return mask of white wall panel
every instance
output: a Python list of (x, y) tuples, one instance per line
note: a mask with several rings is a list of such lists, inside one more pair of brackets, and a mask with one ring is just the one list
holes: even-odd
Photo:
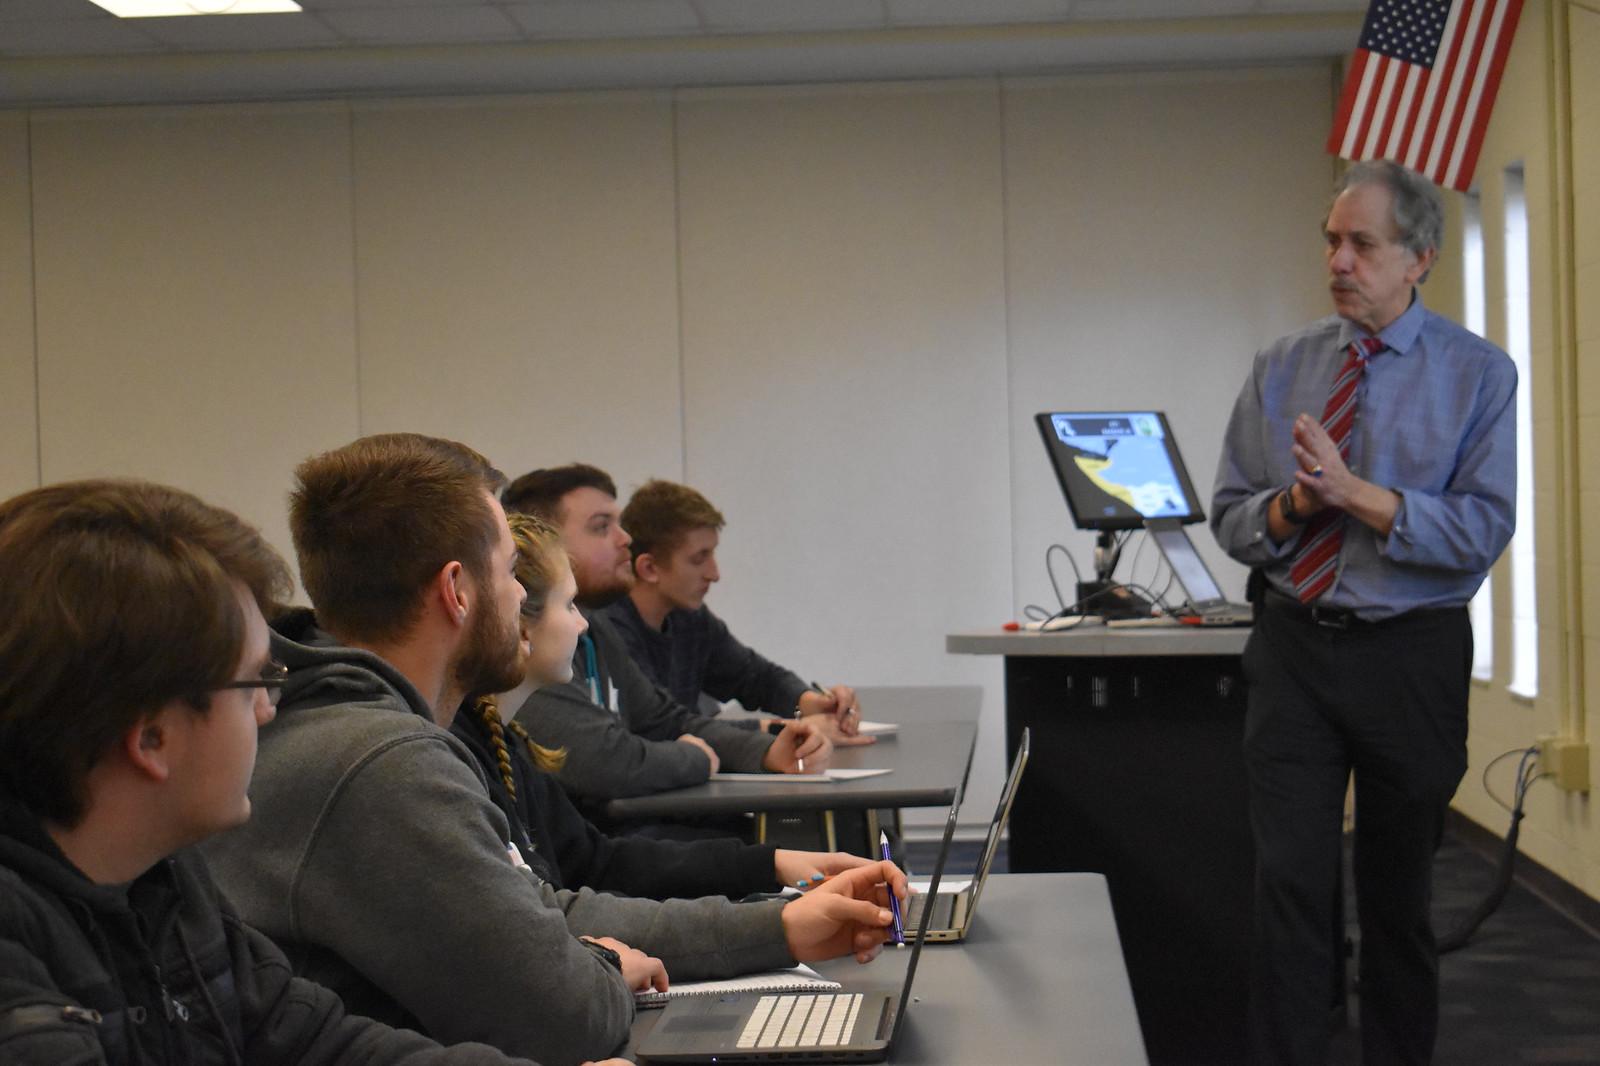
[(359, 281), (362, 427), (365, 432), (408, 430), (458, 437), (489, 455), (509, 475), (576, 459), (596, 463), (624, 482), (650, 471), (681, 473), (676, 261), (670, 100), (665, 94), (572, 95), (533, 100), (447, 101), (365, 107), (356, 112), (356, 258)]
[[(1006, 89), (1007, 261), (1010, 298), (1015, 584), (1017, 603), (1055, 604), (1042, 560), (1051, 542), (1066, 544), (1089, 576), (1093, 536), (1075, 531), (1031, 418), (1042, 409), (1165, 409), (1206, 510), (1225, 423), (1255, 351), (1286, 331), (1329, 312), (1318, 229), (1334, 170), (1322, 147), (1331, 114), (1331, 81), (1326, 68), (1239, 73), (1152, 74), (1009, 82)], [(1241, 596), (1245, 571), (1225, 557), (1203, 525), (1189, 532), (1227, 592)], [(1126, 555), (1118, 577), (1151, 580), (1157, 552), (1149, 545), (1135, 573)], [(1058, 574), (1069, 597), (1073, 575), (1058, 557)]]
[(0, 500), (38, 485), (38, 463), (35, 373), (30, 185), (27, 114), (20, 112), (0, 114)]
[(688, 480), (708, 494), (729, 519), (721, 553), (724, 582), (709, 600), (745, 641), (808, 677), (865, 684), (988, 684), (973, 786), (974, 811), (986, 812), (1003, 772), (999, 663), (944, 654), (945, 633), (1008, 618), (1010, 567), (999, 99), (993, 82), (928, 85), (709, 91), (679, 97), (679, 165)]
[(45, 482), (92, 475), (135, 475), (172, 483), (243, 514), (288, 552), (285, 496), (296, 461), (353, 436), (355, 418), (348, 121), (343, 109), (328, 106), (159, 109), (38, 113), (34, 117), (33, 151), (42, 465)]

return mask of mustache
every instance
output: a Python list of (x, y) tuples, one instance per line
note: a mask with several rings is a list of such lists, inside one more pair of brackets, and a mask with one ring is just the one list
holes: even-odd
[(1336, 278), (1329, 281), (1329, 287), (1332, 291), (1343, 292), (1354, 292), (1359, 291), (1358, 286), (1353, 282), (1343, 279)]

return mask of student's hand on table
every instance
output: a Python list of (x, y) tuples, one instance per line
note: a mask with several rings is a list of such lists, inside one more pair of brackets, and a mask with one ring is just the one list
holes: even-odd
[(587, 1061), (580, 1066), (636, 1066), (628, 1060), (620, 1058), (611, 1058), (599, 1062)]
[(774, 857), (774, 869), (777, 882), (783, 886), (791, 886), (806, 892), (822, 882), (827, 878), (859, 866), (869, 865), (872, 861), (864, 857), (841, 852), (827, 853), (778, 849)]
[(664, 965), (660, 960), (611, 937), (582, 937), (582, 939), (601, 945), (617, 953), (621, 962), (621, 973), (629, 989), (634, 992), (663, 991), (668, 990), (668, 977)]
[(851, 953), (862, 964), (874, 958), (890, 935), (892, 920), (888, 894), (892, 891), (903, 903), (909, 891), (905, 874), (890, 861), (877, 861), (845, 870), (803, 896), (790, 901), (781, 912), (787, 946), (796, 960), (802, 962), (820, 961)]
[(833, 714), (819, 714), (806, 717), (807, 722), (817, 725), (835, 747), (848, 747), (869, 745), (877, 742), (877, 737), (853, 733), (844, 733), (843, 728), (844, 722), (840, 716)]
[(710, 761), (710, 773), (717, 773), (720, 767), (720, 759), (710, 744), (695, 734), (684, 734), (677, 738), (677, 742), (689, 744), (702, 750)]
[(854, 689), (846, 685), (835, 685), (825, 692), (809, 689), (799, 696), (797, 710), (798, 716), (828, 715), (834, 720), (838, 735), (849, 737), (858, 736), (861, 717), (859, 701)]
[(797, 719), (787, 722), (763, 757), (762, 766), (768, 771), (782, 773), (814, 773), (825, 770), (831, 758), (832, 745), (821, 729), (808, 721)]

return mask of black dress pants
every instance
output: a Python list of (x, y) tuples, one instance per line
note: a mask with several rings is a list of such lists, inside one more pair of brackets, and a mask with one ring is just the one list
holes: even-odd
[(1355, 779), (1354, 875), (1360, 930), (1360, 1028), (1365, 1066), (1430, 1062), (1438, 1021), (1438, 967), (1430, 916), (1433, 859), (1441, 838), (1445, 813), (1466, 765), (1467, 708), (1473, 640), (1465, 608), (1411, 613), (1385, 623), (1328, 628), (1270, 598), (1243, 653), (1248, 692), (1245, 746), (1257, 864), (1250, 1014), (1251, 1053), (1261, 1066), (1325, 1063), (1329, 1041), (1329, 984), (1336, 946), (1329, 937), (1340, 869), (1343, 804), (1350, 771)]

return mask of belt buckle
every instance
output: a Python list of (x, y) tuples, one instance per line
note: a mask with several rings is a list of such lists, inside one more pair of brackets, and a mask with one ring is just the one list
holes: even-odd
[(1311, 605), (1310, 609), (1312, 620), (1318, 626), (1342, 631), (1350, 629), (1352, 616), (1350, 612)]

